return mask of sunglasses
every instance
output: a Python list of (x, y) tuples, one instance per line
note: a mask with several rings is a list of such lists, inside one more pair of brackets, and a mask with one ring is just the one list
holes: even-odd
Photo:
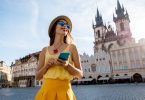
[(59, 21), (58, 24), (62, 26), (66, 25), (68, 29), (70, 29), (70, 25), (67, 23), (62, 22), (64, 21)]

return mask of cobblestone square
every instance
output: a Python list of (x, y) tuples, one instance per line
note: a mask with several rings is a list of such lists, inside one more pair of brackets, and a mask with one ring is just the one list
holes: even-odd
[[(72, 87), (77, 99), (78, 100), (145, 100), (145, 83), (140, 83), (136, 85), (132, 83), (133, 84), (113, 84), (95, 85), (78, 85), (77, 88), (74, 84)], [(32, 87), (28, 88), (6, 88), (0, 89), (0, 100), (34, 100), (35, 95), (39, 89), (41, 87)]]

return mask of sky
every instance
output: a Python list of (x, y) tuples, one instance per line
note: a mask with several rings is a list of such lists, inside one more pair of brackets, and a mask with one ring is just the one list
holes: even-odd
[[(97, 9), (98, 7), (100, 13), (101, 13), (103, 20), (108, 26), (110, 23), (114, 30), (117, 28), (115, 28), (115, 24), (113, 21), (113, 13), (115, 13), (115, 7), (117, 7), (117, 0), (0, 0), (0, 61), (5, 61), (8, 66), (10, 66), (13, 61), (14, 63), (16, 59), (19, 59), (29, 54), (43, 50), (42, 49), (42, 48), (49, 45), (48, 28), (49, 25), (52, 20), (56, 17), (60, 15), (64, 15), (68, 16), (71, 20), (73, 25), (72, 31), (72, 35), (76, 43), (76, 44), (79, 54), (83, 55), (84, 52), (89, 55), (89, 56), (94, 54), (93, 48), (94, 44), (93, 45), (94, 39), (94, 32), (92, 28), (92, 21), (95, 22), (95, 17), (97, 13)], [(145, 21), (145, 0), (119, 0), (121, 5), (123, 4), (124, 8), (127, 9), (129, 16), (131, 23), (130, 21), (130, 26), (132, 34), (132, 35), (136, 40), (137, 41), (142, 38), (145, 38), (145, 31), (144, 27)]]

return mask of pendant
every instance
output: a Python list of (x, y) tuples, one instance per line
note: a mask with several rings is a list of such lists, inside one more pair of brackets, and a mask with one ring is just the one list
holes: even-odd
[(55, 54), (59, 51), (56, 49), (54, 50), (53, 50)]

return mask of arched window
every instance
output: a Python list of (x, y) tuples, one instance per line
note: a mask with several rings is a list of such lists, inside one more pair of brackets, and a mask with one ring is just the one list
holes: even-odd
[(121, 23), (120, 24), (121, 31), (124, 31), (124, 25), (125, 24)]
[(98, 30), (97, 33), (98, 33), (98, 37), (100, 37), (100, 30)]

